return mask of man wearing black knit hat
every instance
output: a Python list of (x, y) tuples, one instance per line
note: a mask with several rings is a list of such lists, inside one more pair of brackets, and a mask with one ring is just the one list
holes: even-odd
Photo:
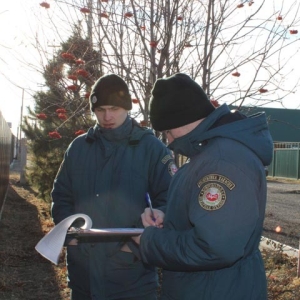
[[(56, 224), (73, 214), (80, 213), (88, 215), (92, 220), (93, 228), (121, 228), (142, 227), (141, 214), (147, 206), (145, 197), (148, 192), (153, 202), (155, 222), (150, 216), (146, 224), (160, 227), (163, 220), (167, 192), (174, 168), (173, 158), (170, 151), (154, 136), (152, 130), (140, 127), (135, 120), (131, 119), (128, 114), (132, 107), (132, 102), (128, 87), (124, 80), (115, 74), (109, 74), (98, 79), (92, 89), (90, 97), (90, 107), (97, 119), (97, 124), (85, 134), (78, 137), (71, 143), (66, 152), (61, 166), (55, 180), (52, 195), (53, 202), (52, 215)], [(119, 236), (117, 237), (104, 237), (95, 241), (66, 240), (67, 250), (67, 261), (69, 285), (72, 291), (71, 300), (108, 300), (112, 299), (135, 300), (156, 300), (157, 274), (155, 267), (143, 263), (140, 259), (138, 248), (130, 237)], [(72, 227), (80, 227), (78, 223)]]
[[(259, 246), (263, 225), (266, 201), (266, 182), (264, 166), (270, 164), (272, 157), (272, 141), (264, 113), (247, 117), (237, 112), (231, 113), (226, 104), (215, 109), (200, 86), (187, 75), (180, 73), (165, 79), (158, 79), (153, 87), (150, 105), (150, 117), (154, 130), (165, 131), (169, 143), (168, 147), (176, 153), (188, 157), (189, 161), (179, 169), (172, 179), (169, 189), (166, 212), (162, 229), (144, 224), (146, 228), (141, 236), (134, 238), (140, 245), (140, 254), (144, 262), (164, 269), (161, 300), (242, 300), (267, 300), (266, 277)], [(149, 212), (145, 211), (142, 216), (142, 220), (147, 220)]]

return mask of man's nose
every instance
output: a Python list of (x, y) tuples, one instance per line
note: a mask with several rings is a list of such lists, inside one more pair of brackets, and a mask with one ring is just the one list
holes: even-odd
[(104, 115), (104, 119), (106, 120), (110, 120), (111, 118), (111, 113), (109, 111), (105, 111)]

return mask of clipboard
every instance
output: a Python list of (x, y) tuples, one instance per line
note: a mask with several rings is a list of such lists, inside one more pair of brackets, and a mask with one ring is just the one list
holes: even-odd
[(143, 228), (113, 228), (93, 229), (87, 229), (76, 228), (69, 230), (66, 235), (76, 238), (87, 237), (92, 237), (111, 236), (137, 236), (142, 234), (144, 230)]
[[(104, 237), (110, 239), (114, 239), (121, 236), (136, 236), (142, 234), (144, 230), (143, 228), (106, 228), (96, 229), (92, 228), (92, 222), (91, 218), (87, 215), (83, 214), (76, 214), (68, 217), (63, 220), (59, 223), (46, 234), (37, 244), (35, 248), (41, 255), (52, 262), (57, 265), (59, 260), (66, 236), (69, 236), (73, 238), (78, 238), (82, 242), (90, 242), (93, 240), (98, 240)], [(70, 227), (74, 221), (79, 218), (84, 219), (85, 223), (81, 228), (76, 228)]]

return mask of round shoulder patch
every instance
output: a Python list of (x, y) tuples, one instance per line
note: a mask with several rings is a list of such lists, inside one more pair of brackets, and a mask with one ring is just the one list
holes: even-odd
[(209, 183), (205, 185), (204, 185), (200, 192), (198, 197), (198, 201), (201, 207), (206, 210), (217, 210), (221, 208), (224, 204), (226, 200), (226, 193), (224, 189), (220, 184), (216, 183)]
[(178, 169), (176, 165), (172, 160), (168, 165), (168, 170), (171, 176), (175, 176), (174, 175), (177, 171)]

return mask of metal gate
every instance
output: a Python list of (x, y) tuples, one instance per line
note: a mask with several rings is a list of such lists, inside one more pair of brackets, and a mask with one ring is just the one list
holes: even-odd
[(283, 143), (274, 143), (273, 158), (271, 165), (269, 167), (269, 176), (278, 177), (290, 178), (295, 179), (300, 179), (300, 142), (294, 143), (296, 142), (290, 143), (287, 142)]

